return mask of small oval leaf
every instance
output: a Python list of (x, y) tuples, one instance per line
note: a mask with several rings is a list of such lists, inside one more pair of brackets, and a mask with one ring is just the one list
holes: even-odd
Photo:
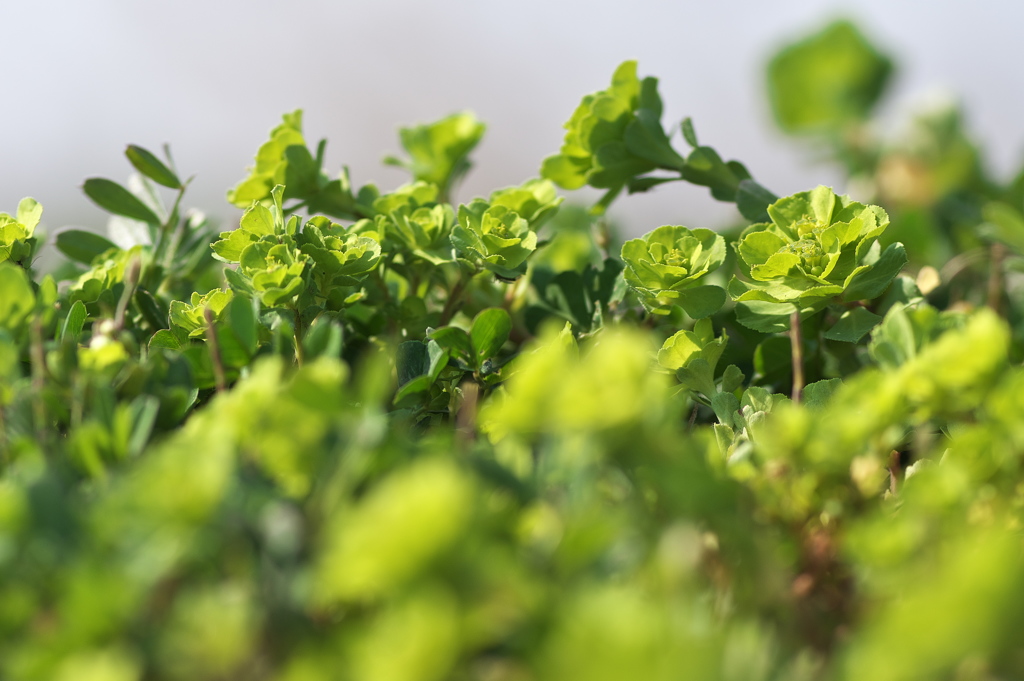
[(152, 224), (160, 224), (160, 220), (148, 206), (125, 188), (110, 180), (103, 178), (90, 178), (85, 181), (83, 189), (87, 196), (99, 206), (112, 213)]
[(91, 264), (95, 257), (117, 246), (101, 235), (82, 230), (68, 229), (56, 235), (55, 245), (61, 252), (71, 260), (85, 264)]
[(126, 157), (138, 171), (150, 179), (166, 187), (173, 189), (181, 189), (181, 183), (176, 174), (154, 155), (147, 150), (136, 145), (129, 145), (125, 152)]
[(501, 308), (489, 308), (479, 313), (474, 320), (470, 334), (472, 346), (476, 354), (477, 364), (481, 364), (484, 360), (495, 357), (509, 337), (511, 330), (511, 320), (507, 311)]

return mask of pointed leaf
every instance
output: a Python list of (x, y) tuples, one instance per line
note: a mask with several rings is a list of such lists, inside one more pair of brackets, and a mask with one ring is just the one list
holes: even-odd
[(770, 218), (766, 208), (778, 199), (773, 193), (751, 179), (744, 179), (739, 184), (736, 195), (736, 206), (743, 217), (754, 222), (767, 222)]
[(511, 319), (507, 311), (501, 308), (490, 308), (481, 312), (475, 317), (470, 334), (478, 365), (487, 359), (495, 357), (508, 339), (511, 329)]
[(844, 313), (837, 322), (825, 334), (825, 339), (855, 343), (862, 338), (881, 321), (882, 317), (871, 312), (863, 307), (856, 307)]
[(684, 138), (691, 147), (695, 148), (700, 146), (695, 131), (691, 117), (685, 117), (681, 123), (681, 131)]
[(129, 145), (124, 153), (134, 167), (145, 176), (161, 185), (173, 189), (181, 188), (181, 182), (174, 172), (170, 170), (167, 166), (148, 150), (135, 145)]
[(62, 341), (68, 340), (77, 342), (88, 316), (86, 308), (82, 301), (78, 300), (71, 307), (63, 324), (60, 337)]
[(848, 301), (871, 300), (881, 295), (906, 264), (908, 260), (903, 244), (898, 242), (889, 245), (881, 254), (877, 262), (867, 269), (854, 276), (843, 294), (843, 298)]

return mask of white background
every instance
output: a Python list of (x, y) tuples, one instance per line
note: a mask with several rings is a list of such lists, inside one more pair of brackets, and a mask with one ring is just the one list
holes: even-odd
[[(463, 199), (535, 176), (542, 158), (559, 150), (563, 125), (582, 95), (605, 87), (616, 64), (627, 58), (639, 58), (640, 74), (660, 77), (667, 126), (690, 114), (702, 142), (746, 163), (756, 178), (780, 195), (840, 180), (832, 169), (809, 162), (808, 151), (774, 130), (764, 95), (764, 64), (779, 45), (842, 15), (855, 19), (875, 43), (896, 59), (899, 71), (883, 112), (895, 121), (937, 88), (965, 101), (970, 128), (987, 148), (991, 168), (1003, 177), (1016, 169), (1024, 150), (1024, 74), (1020, 33), (1023, 6), (1006, 1), (863, 0), (853, 3), (801, 0), (712, 2), (523, 0), (503, 2), (460, 0), (331, 2), (327, 0), (255, 1), (181, 0), (171, 3), (118, 0), (0, 0), (3, 40), (0, 50), (0, 211), (12, 212), (21, 196), (32, 195), (43, 203), (46, 230), (72, 225), (102, 228), (105, 215), (78, 190), (85, 177), (104, 176), (123, 181), (131, 170), (121, 153), (128, 142), (155, 150), (170, 141), (180, 173), (198, 175), (185, 202), (224, 219), (226, 229), (239, 214), (224, 201), (224, 192), (243, 177), (256, 149), (284, 112), (303, 107), (307, 141), (329, 138), (327, 159), (330, 172), (347, 163), (357, 186), (371, 180), (386, 190), (405, 180), (401, 171), (380, 166), (381, 156), (398, 151), (397, 126), (428, 121), (461, 109), (473, 109), (490, 127), (475, 155), (476, 167), (457, 197)], [(649, 194), (621, 199), (611, 214), (630, 233), (640, 233), (665, 223), (712, 227), (730, 221), (734, 209), (709, 199), (705, 190), (672, 184)], [(584, 202), (592, 196), (580, 191), (569, 198)]]

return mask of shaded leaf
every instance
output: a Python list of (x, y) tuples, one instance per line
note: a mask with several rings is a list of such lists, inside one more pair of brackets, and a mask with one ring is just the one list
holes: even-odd
[(102, 178), (90, 178), (85, 181), (83, 189), (87, 196), (99, 206), (112, 213), (151, 224), (160, 224), (160, 220), (149, 207), (128, 190), (120, 185), (110, 180)]

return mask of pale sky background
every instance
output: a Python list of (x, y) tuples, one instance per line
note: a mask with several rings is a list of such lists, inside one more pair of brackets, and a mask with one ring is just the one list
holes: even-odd
[[(770, 119), (764, 87), (765, 61), (780, 45), (839, 16), (849, 17), (898, 62), (898, 73), (884, 112), (896, 121), (938, 89), (965, 101), (969, 127), (987, 149), (990, 165), (1001, 177), (1010, 174), (1024, 156), (1024, 53), (1020, 36), (1024, 6), (1007, 0), (952, 1), (876, 0), (681, 1), (529, 0), (340, 1), (182, 0), (173, 3), (109, 0), (0, 0), (4, 36), (0, 72), (4, 103), (0, 111), (0, 211), (13, 212), (20, 197), (32, 195), (44, 205), (43, 227), (51, 234), (63, 226), (103, 227), (105, 216), (78, 189), (85, 178), (99, 175), (121, 181), (132, 171), (122, 153), (128, 142), (156, 150), (169, 141), (181, 175), (197, 174), (185, 202), (233, 224), (239, 213), (224, 201), (224, 192), (242, 178), (255, 152), (284, 112), (305, 108), (305, 133), (311, 147), (322, 137), (328, 137), (327, 168), (333, 173), (347, 163), (356, 186), (373, 180), (385, 191), (405, 181), (406, 174), (380, 165), (381, 156), (399, 151), (396, 130), (400, 125), (433, 120), (457, 110), (472, 109), (489, 125), (487, 135), (473, 156), (477, 166), (459, 192), (461, 201), (536, 176), (542, 158), (559, 150), (563, 124), (584, 94), (606, 87), (615, 66), (626, 58), (638, 58), (640, 75), (659, 76), (667, 124), (692, 115), (701, 142), (745, 163), (758, 180), (780, 195), (840, 181), (833, 169), (810, 163), (807, 150), (778, 133)], [(713, 201), (705, 190), (674, 183), (644, 195), (620, 199), (611, 215), (634, 235), (668, 223), (714, 228), (735, 216), (731, 206)], [(592, 194), (568, 193), (569, 201), (592, 201)]]

